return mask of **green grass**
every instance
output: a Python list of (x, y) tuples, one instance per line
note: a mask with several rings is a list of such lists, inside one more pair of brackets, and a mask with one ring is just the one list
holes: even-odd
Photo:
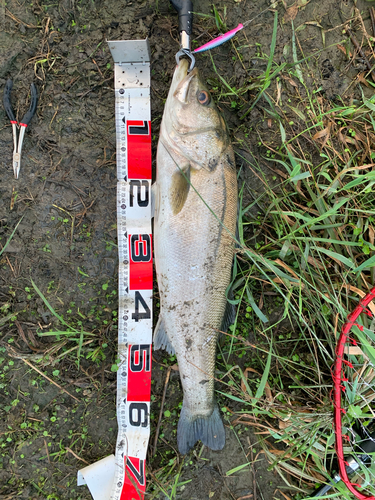
[[(375, 121), (372, 114), (375, 109), (375, 98), (366, 98), (359, 87), (352, 102), (339, 97), (329, 103), (322, 94), (319, 83), (307, 83), (306, 75), (314, 72), (311, 60), (321, 52), (308, 57), (298, 55), (297, 30), (292, 26), (292, 63), (276, 63), (274, 56), (278, 26), (276, 12), (270, 46), (266, 54), (259, 46), (258, 59), (266, 63), (263, 71), (250, 76), (241, 88), (235, 87), (235, 76), (228, 80), (220, 71), (213, 55), (209, 54), (216, 77), (210, 81), (216, 99), (222, 107), (236, 109), (243, 124), (232, 132), (241, 151), (236, 155), (243, 168), (260, 180), (261, 188), (253, 189), (251, 181), (245, 182), (240, 194), (240, 245), (234, 269), (232, 287), (238, 311), (235, 324), (219, 345), (217, 394), (222, 403), (233, 409), (232, 422), (249, 424), (249, 413), (262, 425), (269, 425), (269, 438), (264, 438), (263, 447), (272, 468), (277, 470), (299, 499), (306, 498), (309, 490), (329, 478), (334, 466), (334, 434), (332, 429), (333, 407), (330, 396), (332, 388), (331, 370), (338, 334), (348, 314), (360, 299), (359, 291), (368, 291), (375, 282), (375, 212), (374, 197)], [(264, 120), (271, 123), (269, 132), (254, 130), (245, 121), (255, 105), (264, 112)], [(297, 91), (279, 101), (274, 98), (282, 78), (292, 82)], [(351, 395), (354, 405), (365, 409), (368, 394), (354, 387)], [(332, 498), (354, 498), (339, 484), (332, 492)], [(346, 417), (345, 425), (353, 426), (356, 418), (353, 412)], [(241, 44), (234, 39), (235, 53), (241, 55)], [(249, 91), (252, 95), (250, 106), (243, 98)], [(284, 452), (274, 446), (284, 442)], [(369, 323), (362, 317), (363, 326), (368, 329)], [(288, 474), (295, 477), (291, 485)]]
[[(30, 279), (33, 287), (46, 306), (52, 314), (65, 329), (63, 330), (49, 330), (46, 332), (38, 332), (39, 337), (47, 337), (51, 336), (56, 337), (56, 341), (62, 341), (59, 347), (63, 349), (62, 353), (55, 357), (53, 364), (57, 361), (75, 351), (76, 351), (76, 356), (77, 366), (79, 369), (81, 355), (83, 346), (87, 346), (95, 341), (97, 336), (95, 333), (85, 331), (82, 326), (79, 328), (67, 323), (63, 317), (57, 313), (45, 296), (37, 286), (31, 277)], [(65, 349), (66, 341), (78, 344), (76, 346)], [(57, 353), (56, 349), (54, 353), (55, 355)]]
[[(318, 99), (305, 86), (305, 104), (301, 101), (296, 103), (303, 114), (309, 117), (296, 134), (283, 108), (276, 106), (270, 95), (264, 95), (262, 104), (272, 118), (273, 126), (279, 128), (281, 134), (271, 143), (261, 138), (262, 153), (258, 161), (248, 162), (248, 166), (263, 182), (262, 192), (252, 192), (249, 182), (242, 193), (242, 217), (240, 231), (242, 247), (234, 286), (241, 311), (254, 311), (251, 327), (246, 320), (238, 321), (233, 337), (245, 337), (237, 342), (230, 338), (222, 355), (223, 360), (243, 349), (246, 353), (246, 331), (255, 331), (260, 373), (267, 373), (272, 392), (278, 395), (271, 406), (264, 393), (264, 378), (257, 378), (254, 389), (263, 396), (256, 403), (258, 415), (288, 423), (280, 431), (272, 430), (270, 422), (270, 436), (288, 445), (284, 454), (270, 450), (270, 444), (263, 443), (272, 468), (276, 468), (285, 479), (285, 470), (298, 479), (300, 490), (299, 498), (305, 498), (301, 491), (322, 479), (331, 470), (334, 453), (330, 368), (333, 362), (337, 335), (347, 315), (359, 300), (357, 289), (367, 291), (374, 283), (375, 249), (374, 243), (373, 160), (375, 154), (365, 143), (364, 137), (375, 137), (374, 121), (372, 115), (372, 100), (363, 99), (347, 107), (340, 103), (328, 105), (324, 100)], [(270, 172), (266, 175), (263, 166), (266, 162), (274, 172), (277, 167), (281, 172), (270, 186)], [(270, 325), (265, 321), (275, 311), (280, 311), (279, 321)], [(278, 322), (287, 320), (286, 333), (278, 333)], [(248, 394), (244, 394), (243, 412), (248, 412)], [(272, 366), (269, 356), (260, 355), (265, 349), (272, 353)], [(352, 498), (343, 488), (339, 498)], [(258, 216), (251, 215), (254, 205), (260, 208)], [(253, 306), (261, 299), (263, 306), (260, 311)], [(276, 292), (277, 302), (266, 298)], [(238, 389), (226, 397), (238, 396)], [(353, 424), (354, 419), (348, 417), (347, 425)], [(256, 200), (246, 205), (245, 198)], [(241, 146), (244, 150), (248, 146), (244, 141)]]
[(0, 250), (0, 258), (2, 254), (3, 254), (7, 247), (10, 243), (13, 238), (14, 234), (16, 233), (17, 229), (23, 218), (22, 216), (21, 218), (17, 223), (9, 237), (2, 248)]

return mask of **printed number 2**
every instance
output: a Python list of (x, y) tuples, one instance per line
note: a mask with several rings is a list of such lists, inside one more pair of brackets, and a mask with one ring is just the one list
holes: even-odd
[[(149, 182), (146, 180), (130, 180), (130, 207), (134, 207), (134, 200), (135, 196), (134, 194), (134, 190), (136, 191), (136, 195), (137, 203), (139, 207), (147, 207), (149, 203)], [(143, 201), (142, 194), (144, 194), (145, 198)], [(144, 189), (144, 193), (142, 192)]]
[[(132, 315), (132, 319), (133, 319), (137, 322), (141, 319), (150, 319), (151, 317), (151, 313), (150, 309), (146, 303), (140, 292), (136, 291), (135, 294), (135, 311)], [(146, 312), (139, 312), (139, 308), (140, 304), (141, 304), (145, 311)]]

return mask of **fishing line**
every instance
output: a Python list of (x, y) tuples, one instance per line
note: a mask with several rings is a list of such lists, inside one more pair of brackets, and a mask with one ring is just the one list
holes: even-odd
[[(168, 154), (177, 167), (180, 172), (183, 176), (189, 185), (190, 185), (201, 200), (211, 213), (231, 237), (237, 245), (241, 245), (237, 239), (235, 235), (233, 235), (231, 231), (226, 227), (224, 223), (216, 214), (213, 210), (207, 203), (199, 192), (191, 182), (188, 177), (185, 173), (181, 168), (173, 157), (169, 149), (164, 142), (161, 137), (159, 139)], [(226, 152), (224, 150), (223, 154)]]
[[(267, 268), (277, 276), (277, 275), (281, 274), (276, 271), (276, 266), (274, 266), (260, 255), (255, 253), (252, 249), (246, 247), (242, 244), (237, 239), (225, 225), (217, 216), (200, 194), (197, 190), (191, 183), (183, 171), (173, 157), (162, 141), (162, 143), (165, 149), (166, 149), (172, 160), (185, 178), (208, 209), (224, 228), (227, 232), (239, 246), (239, 247), (251, 260), (260, 273), (269, 281), (271, 281), (267, 273), (260, 265), (258, 261), (262, 262)], [(311, 334), (311, 335), (315, 335), (312, 329), (305, 319), (299, 313), (296, 307), (291, 302), (289, 306), (298, 316)], [(273, 283), (274, 287), (287, 302), (289, 300), (280, 287), (274, 282)], [(320, 341), (320, 340), (315, 337), (319, 343), (322, 350), (326, 351), (328, 355), (329, 355), (324, 346)], [(286, 275), (284, 276), (290, 281), (298, 281), (291, 277)]]

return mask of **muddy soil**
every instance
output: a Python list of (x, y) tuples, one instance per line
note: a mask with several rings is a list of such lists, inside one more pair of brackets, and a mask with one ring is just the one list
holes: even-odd
[[(152, 52), (152, 89), (153, 159), (155, 155), (162, 110), (175, 64), (174, 56), (178, 48), (177, 18), (167, 1), (62, 0), (57, 2), (12, 0), (0, 0), (0, 92), (9, 78), (13, 80), (12, 103), (20, 120), (29, 106), (29, 87), (33, 81), (39, 90), (39, 107), (25, 135), (19, 180), (14, 180), (12, 168), (12, 130), (2, 106), (0, 110), (0, 243), (2, 248), (18, 223), (13, 238), (0, 258), (0, 352), (1, 402), (0, 443), (2, 448), (0, 478), (1, 498), (40, 499), (91, 499), (86, 487), (76, 488), (76, 470), (114, 452), (117, 428), (115, 412), (115, 374), (111, 369), (116, 357), (117, 319), (116, 177), (113, 64), (106, 40), (149, 38)], [(304, 80), (310, 91), (318, 90), (326, 99), (350, 99), (357, 90), (350, 82), (364, 67), (349, 65), (345, 55), (336, 45), (342, 40), (340, 9), (344, 18), (350, 13), (351, 1), (298, 2), (291, 12), (292, 1), (256, 16), (271, 5), (267, 0), (218, 1), (214, 3), (228, 28), (257, 17), (233, 42), (197, 57), (197, 63), (226, 119), (237, 154), (240, 181), (249, 187), (247, 194), (253, 200), (262, 190), (262, 183), (248, 166), (255, 157), (272, 183), (274, 177), (262, 142), (280, 144), (280, 128), (264, 110), (266, 103), (263, 98), (245, 115), (258, 92), (252, 88), (237, 95), (222, 84), (221, 76), (232, 88), (241, 89), (252, 83), (265, 71), (272, 37), (275, 9), (279, 14), (274, 62), (293, 63), (291, 17), (297, 30), (298, 59), (312, 55)], [(259, 438), (249, 428), (232, 428), (227, 417), (227, 444), (221, 453), (199, 448), (183, 464), (176, 498), (204, 500), (245, 499), (281, 500), (288, 487), (268, 466), (258, 442)], [(172, 372), (164, 406), (175, 418), (162, 420), (156, 455), (149, 459), (148, 485), (155, 498), (167, 498), (155, 487), (157, 474), (165, 466), (168, 455), (180, 466), (182, 458), (176, 459), (176, 421), (182, 397), (177, 372)], [(288, 105), (303, 88), (297, 78), (282, 78), (272, 83), (267, 94), (285, 104), (283, 110), (295, 130), (303, 119)], [(194, 1), (195, 11), (207, 17), (195, 15), (194, 36), (199, 45), (218, 35), (210, 0)], [(156, 352), (153, 373), (151, 444), (157, 423), (166, 372), (164, 354)], [(32, 280), (66, 323), (91, 334), (82, 336), (84, 358), (79, 343), (66, 337), (37, 335), (64, 327), (33, 288)], [(253, 465), (226, 474), (252, 458)], [(232, 402), (221, 400), (219, 404), (233, 408)], [(250, 359), (240, 361), (244, 367), (252, 365)], [(358, 1), (359, 8), (367, 8), (367, 3)]]

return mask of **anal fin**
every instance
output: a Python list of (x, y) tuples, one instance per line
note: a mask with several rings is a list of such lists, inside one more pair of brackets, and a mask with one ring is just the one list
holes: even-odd
[(175, 355), (175, 350), (173, 346), (170, 341), (165, 329), (164, 321), (163, 320), (162, 315), (160, 315), (154, 331), (154, 336), (153, 341), (155, 350), (162, 349), (166, 350), (170, 355)]

